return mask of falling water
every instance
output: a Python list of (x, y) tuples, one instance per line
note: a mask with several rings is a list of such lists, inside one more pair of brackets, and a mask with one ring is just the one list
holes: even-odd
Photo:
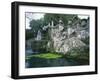
[(37, 35), (36, 40), (41, 40), (41, 33), (39, 29)]

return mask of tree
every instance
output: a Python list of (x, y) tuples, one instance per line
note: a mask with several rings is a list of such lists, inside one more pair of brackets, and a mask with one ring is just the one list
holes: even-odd
[(46, 25), (52, 21), (54, 21), (54, 25), (57, 25), (59, 23), (59, 19), (61, 19), (63, 21), (64, 25), (67, 25), (69, 20), (71, 20), (75, 17), (79, 18), (77, 16), (77, 15), (64, 14), (45, 14), (44, 17), (44, 24)]
[(38, 19), (40, 20), (34, 20), (30, 21), (30, 26), (34, 32), (36, 32), (40, 29), (42, 28), (43, 24), (43, 19)]

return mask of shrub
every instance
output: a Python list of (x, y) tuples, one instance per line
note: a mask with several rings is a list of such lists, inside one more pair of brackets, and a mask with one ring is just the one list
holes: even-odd
[(83, 56), (87, 56), (88, 58), (89, 54), (89, 47), (88, 46), (84, 46), (82, 47), (74, 48), (67, 52), (66, 56), (71, 57), (76, 57)]
[(34, 34), (32, 30), (26, 30), (26, 40), (30, 39), (35, 37), (35, 32)]
[(33, 51), (37, 52), (41, 52), (39, 53), (43, 52), (47, 52), (46, 45), (47, 47), (47, 41), (42, 40), (36, 41), (35, 40), (33, 41), (32, 42), (31, 46)]

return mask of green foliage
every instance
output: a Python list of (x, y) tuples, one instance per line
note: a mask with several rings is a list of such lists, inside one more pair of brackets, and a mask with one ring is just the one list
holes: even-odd
[(36, 31), (36, 32), (44, 26), (49, 24), (49, 22), (50, 24), (52, 20), (53, 21), (55, 26), (56, 25), (58, 24), (60, 19), (62, 20), (64, 25), (67, 25), (69, 20), (73, 20), (71, 19), (76, 18), (72, 21), (76, 21), (77, 17), (78, 19), (77, 15), (74, 15), (70, 14), (72, 15), (68, 14), (50, 14), (48, 13), (43, 16), (45, 17), (38, 20), (33, 20), (30, 22), (30, 26), (32, 29), (32, 30)]
[(44, 24), (46, 24), (46, 25), (52, 21), (54, 21), (54, 25), (57, 25), (59, 23), (59, 19), (61, 19), (62, 20), (64, 25), (67, 25), (69, 20), (71, 20), (76, 16), (78, 15), (74, 15), (64, 14), (45, 14), (44, 19)]
[(46, 45), (47, 47), (47, 42), (49, 41), (44, 40), (34, 41), (36, 40), (32, 41), (32, 42), (31, 46), (33, 51), (36, 52), (47, 52)]
[(35, 35), (33, 32), (34, 31), (28, 30), (26, 30), (26, 40), (33, 38)]
[(71, 55), (75, 54), (80, 55), (80, 54), (89, 53), (89, 47), (87, 46), (82, 46), (84, 47), (80, 47), (74, 48), (69, 51), (68, 52), (69, 55), (73, 54)]
[(49, 40), (50, 39), (50, 35), (48, 29), (45, 31), (41, 30), (42, 35), (42, 39), (45, 40)]
[(41, 29), (41, 28), (43, 25), (43, 19), (38, 19), (40, 20), (33, 20), (30, 22), (30, 26), (32, 29), (32, 30), (36, 32), (40, 29)]
[(46, 59), (52, 59), (61, 58), (63, 56), (61, 54), (49, 53), (42, 53), (44, 54), (39, 54), (27, 56), (26, 59), (28, 60), (33, 57), (36, 57)]
[(85, 47), (80, 47), (72, 49), (66, 54), (67, 58), (70, 58), (80, 60), (89, 60), (89, 47), (87, 46), (83, 46)]
[[(31, 30), (29, 31), (28, 30), (26, 31), (26, 40), (27, 40), (33, 37), (33, 38), (36, 37), (38, 30), (41, 30), (42, 33), (42, 36), (44, 40), (48, 40), (49, 37), (48, 31), (46, 30), (47, 32), (46, 32), (42, 30), (42, 27), (43, 27), (47, 25), (53, 21), (54, 22), (54, 25), (57, 25), (59, 22), (60, 19), (63, 21), (63, 24), (65, 25), (64, 27), (65, 27), (65, 29), (68, 27), (66, 25), (67, 25), (69, 20), (76, 21), (77, 18), (78, 18), (77, 15), (73, 15), (72, 14), (70, 15), (70, 14), (49, 14), (48, 13), (44, 15), (44, 17), (40, 19), (37, 20), (32, 20), (32, 21), (30, 21), (30, 27), (31, 27)], [(74, 19), (73, 18), (74, 18)], [(73, 19), (73, 20), (72, 19)]]

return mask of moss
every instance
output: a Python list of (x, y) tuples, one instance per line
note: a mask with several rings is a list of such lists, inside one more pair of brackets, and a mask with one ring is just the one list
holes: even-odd
[(52, 59), (61, 58), (63, 56), (61, 54), (49, 53), (43, 53), (43, 54), (31, 55), (26, 57), (26, 59), (31, 59), (29, 58), (35, 57), (47, 59)]

